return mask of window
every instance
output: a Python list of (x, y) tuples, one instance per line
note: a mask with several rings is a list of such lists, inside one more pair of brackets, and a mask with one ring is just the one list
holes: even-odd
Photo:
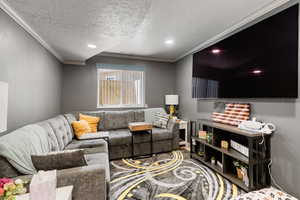
[(111, 65), (98, 65), (98, 107), (144, 107), (145, 102), (144, 101), (144, 72), (143, 68), (133, 66)]

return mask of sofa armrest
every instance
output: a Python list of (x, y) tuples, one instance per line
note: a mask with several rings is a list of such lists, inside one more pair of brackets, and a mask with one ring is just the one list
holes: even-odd
[(177, 121), (173, 119), (170, 119), (168, 123), (167, 129), (172, 132), (173, 136), (172, 149), (175, 150), (179, 149), (179, 123), (175, 122)]
[(171, 119), (170, 119), (167, 126), (167, 129), (173, 132), (174, 132), (178, 131), (176, 129), (180, 130), (179, 129), (179, 124), (175, 121), (177, 120)]
[(73, 194), (73, 200), (90, 200), (94, 199), (101, 200), (106, 200), (107, 196), (107, 184), (105, 174), (105, 167), (101, 165), (92, 165), (88, 166), (59, 170), (57, 173), (57, 186), (60, 187), (70, 185), (74, 185)]
[[(73, 193), (72, 191), (73, 200), (90, 200), (94, 199), (101, 200), (107, 200), (107, 183), (105, 175), (105, 167), (101, 165), (91, 165), (89, 166), (79, 167), (60, 170), (57, 170), (57, 187), (61, 187), (66, 186), (73, 185)], [(15, 178), (15, 179), (19, 178), (25, 181), (31, 182), (32, 175), (26, 175), (24, 176), (20, 176)]]

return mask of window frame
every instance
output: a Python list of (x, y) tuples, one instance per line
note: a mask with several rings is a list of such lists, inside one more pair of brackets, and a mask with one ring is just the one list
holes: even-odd
[(146, 87), (146, 72), (145, 70), (141, 71), (143, 72), (143, 79), (142, 96), (142, 100), (141, 98), (142, 104), (120, 104), (118, 105), (100, 104), (99, 97), (100, 99), (100, 77), (101, 69), (113, 70), (126, 71), (138, 71), (140, 70), (136, 70), (132, 69), (133, 70), (127, 69), (117, 69), (101, 68), (97, 68), (97, 108), (103, 109), (104, 108), (146, 108), (148, 107), (145, 101), (145, 99), (146, 91), (145, 93)]

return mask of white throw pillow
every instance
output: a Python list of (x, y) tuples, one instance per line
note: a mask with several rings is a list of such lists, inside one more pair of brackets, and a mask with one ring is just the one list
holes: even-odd
[(167, 128), (168, 122), (169, 122), (169, 118), (170, 118), (168, 114), (158, 113), (160, 112), (154, 114), (154, 120), (153, 125), (160, 128)]
[(167, 114), (164, 108), (148, 108), (144, 110), (145, 114), (145, 122), (152, 123), (156, 120), (155, 119), (154, 115), (157, 113)]

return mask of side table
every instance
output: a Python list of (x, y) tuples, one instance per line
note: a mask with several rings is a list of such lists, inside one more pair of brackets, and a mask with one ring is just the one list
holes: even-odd
[[(56, 200), (72, 200), (72, 196), (73, 186), (64, 186), (66, 187), (57, 188), (56, 191)], [(30, 194), (28, 193), (25, 194), (16, 196), (16, 200), (30, 200)]]
[(188, 121), (180, 120), (179, 125), (179, 130), (183, 130), (184, 132), (185, 138), (184, 136), (184, 141), (182, 141), (178, 144), (181, 146), (183, 146), (187, 149), (189, 148), (188, 133)]
[[(145, 156), (149, 157), (152, 156), (153, 152), (153, 144), (152, 146), (153, 140), (152, 129), (153, 127), (151, 123), (141, 122), (133, 122), (135, 123), (130, 123), (128, 124), (128, 128), (130, 129), (132, 136), (132, 158), (135, 159), (139, 157), (144, 157), (145, 159)], [(138, 134), (142, 134), (146, 132), (148, 132), (150, 135), (150, 154), (148, 155), (137, 156), (137, 157), (135, 156), (134, 147), (135, 146), (134, 141), (134, 137), (137, 136), (138, 138)]]

